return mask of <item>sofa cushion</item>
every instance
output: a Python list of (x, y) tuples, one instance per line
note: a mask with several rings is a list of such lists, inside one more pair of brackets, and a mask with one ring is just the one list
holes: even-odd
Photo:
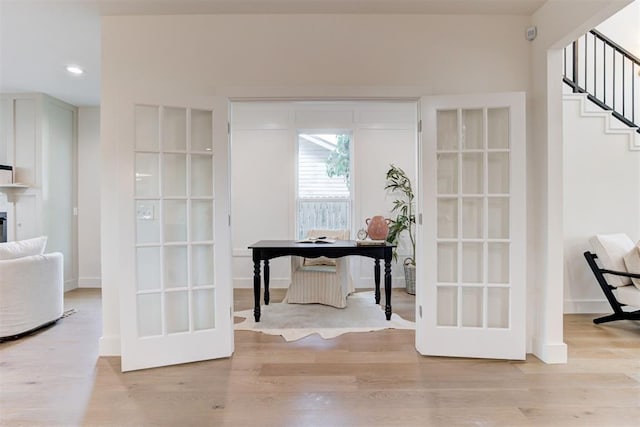
[(25, 240), (0, 243), (0, 260), (6, 260), (20, 258), (28, 256), (45, 254), (44, 253), (46, 247), (47, 239), (46, 235), (39, 237)]
[[(625, 255), (623, 259), (627, 270), (630, 273), (640, 274), (640, 240), (635, 247)], [(632, 282), (640, 291), (640, 279), (636, 278), (631, 278)]]
[[(633, 241), (625, 234), (619, 233), (617, 234), (600, 234), (593, 237), (589, 240), (591, 245), (602, 265), (606, 269), (623, 272), (628, 272), (624, 263), (624, 256), (629, 253), (634, 246)], [(610, 285), (616, 287), (625, 286), (632, 283), (630, 278), (620, 276), (608, 275), (607, 281)]]

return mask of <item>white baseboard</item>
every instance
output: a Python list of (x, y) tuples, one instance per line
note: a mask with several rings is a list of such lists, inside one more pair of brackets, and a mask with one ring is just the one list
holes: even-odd
[(543, 362), (547, 364), (566, 364), (568, 360), (568, 356), (567, 345), (564, 343), (545, 343), (540, 341), (534, 337), (533, 340), (533, 355), (535, 356)]
[(81, 288), (101, 288), (101, 277), (80, 277), (78, 280), (78, 287)]
[(64, 283), (64, 292), (65, 292), (78, 288), (78, 281), (75, 279), (69, 279), (71, 280), (66, 280)]
[(581, 299), (579, 300), (575, 299), (573, 300), (564, 300), (563, 311), (566, 314), (579, 314), (602, 313), (608, 313), (613, 311), (606, 299)]
[(104, 336), (100, 337), (99, 342), (99, 356), (121, 356), (120, 337), (119, 335), (113, 335), (111, 336)]

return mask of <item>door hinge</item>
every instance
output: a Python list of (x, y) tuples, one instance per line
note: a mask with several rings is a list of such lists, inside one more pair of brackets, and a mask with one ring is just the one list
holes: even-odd
[(418, 216), (418, 224), (421, 225), (422, 225), (422, 213), (419, 213)]
[(421, 134), (422, 130), (422, 120), (419, 120), (418, 123), (418, 132), (420, 132)]
[(231, 130), (230, 126), (230, 122), (228, 122), (227, 125), (227, 133), (230, 134), (230, 130)]
[(422, 318), (422, 307), (420, 304), (418, 308), (419, 313), (419, 317)]
[(228, 226), (231, 227), (231, 215), (228, 215)]

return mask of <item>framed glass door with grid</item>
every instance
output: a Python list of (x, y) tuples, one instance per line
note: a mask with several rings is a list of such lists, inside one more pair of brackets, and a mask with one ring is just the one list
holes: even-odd
[(418, 228), (419, 233), (417, 272), (419, 280), (416, 344), (421, 353), (428, 355), (512, 359), (524, 359), (526, 338), (525, 317), (526, 308), (525, 251), (526, 216), (525, 211), (525, 154), (524, 95), (519, 93), (430, 97), (421, 99), (423, 138), (420, 145), (421, 170), (419, 211), (424, 221)]
[(124, 371), (230, 356), (234, 347), (230, 310), (231, 302), (227, 114), (226, 99), (209, 103), (183, 102), (136, 104), (131, 116), (124, 120), (124, 127), (133, 139), (130, 161), (134, 175), (123, 179), (131, 179), (129, 196), (123, 194), (123, 255), (123, 282), (120, 295), (121, 311), (122, 367)]

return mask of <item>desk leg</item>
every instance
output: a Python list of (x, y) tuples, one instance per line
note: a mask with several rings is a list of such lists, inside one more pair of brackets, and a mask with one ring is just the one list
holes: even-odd
[(261, 313), (260, 298), (261, 287), (260, 270), (260, 260), (254, 252), (253, 260), (254, 264), (254, 318), (255, 322), (259, 322)]
[(385, 310), (386, 320), (390, 320), (392, 312), (391, 303), (391, 258), (385, 260)]
[(375, 293), (375, 303), (378, 304), (380, 303), (381, 294), (380, 293), (380, 259), (376, 258), (375, 260), (374, 271)]
[(265, 288), (264, 299), (265, 305), (269, 305), (270, 300), (269, 285), (270, 272), (269, 261), (267, 258), (265, 261), (264, 259), (264, 275), (263, 273), (264, 279)]

